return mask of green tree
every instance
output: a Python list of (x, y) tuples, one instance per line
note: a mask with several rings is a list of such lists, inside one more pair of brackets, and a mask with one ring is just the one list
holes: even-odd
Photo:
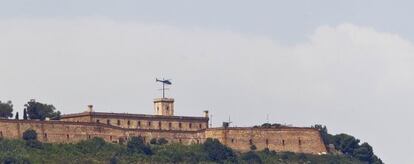
[(23, 139), (27, 141), (30, 140), (37, 140), (37, 133), (36, 131), (32, 129), (29, 129), (24, 132), (23, 133)]
[(246, 153), (241, 156), (241, 159), (245, 161), (250, 164), (258, 164), (263, 163), (259, 155), (258, 155), (254, 152), (252, 151), (250, 151)]
[(343, 152), (345, 154), (349, 155), (353, 155), (354, 150), (359, 147), (359, 143), (360, 141), (352, 136), (351, 136), (347, 134), (339, 134), (334, 136), (333, 137), (333, 142), (336, 148)]
[(6, 118), (13, 117), (13, 105), (11, 101), (8, 101), (4, 103), (0, 101), (0, 118)]
[(374, 154), (373, 151), (372, 147), (367, 143), (364, 143), (359, 146), (359, 147), (354, 150), (353, 155), (356, 158), (363, 161), (367, 161), (371, 162), (372, 159)]
[(24, 132), (23, 133), (23, 138), (26, 142), (26, 144), (28, 147), (41, 149), (42, 147), (42, 143), (37, 140), (37, 133), (36, 131), (32, 129), (29, 129)]
[(144, 143), (144, 141), (142, 137), (131, 137), (129, 141), (127, 143), (127, 151), (131, 153), (137, 153), (149, 155), (152, 155), (152, 151), (150, 147)]
[(23, 114), (23, 120), (27, 120), (28, 118), (26, 109), (24, 109)]
[(45, 120), (46, 118), (47, 117), (53, 120), (57, 120), (61, 118), (60, 117), (61, 113), (58, 111), (56, 111), (56, 109), (53, 105), (45, 104), (38, 102), (34, 101), (36, 100), (31, 100), (26, 104), (25, 105), (25, 109), (30, 119), (36, 119)]
[(235, 154), (234, 153), (231, 149), (224, 145), (220, 143), (220, 141), (216, 139), (207, 138), (203, 145), (203, 148), (206, 153), (207, 151), (208, 157), (209, 159), (213, 161), (219, 161), (231, 159), (235, 158)]

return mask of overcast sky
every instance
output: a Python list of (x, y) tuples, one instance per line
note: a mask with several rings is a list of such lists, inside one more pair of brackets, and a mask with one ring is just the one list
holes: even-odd
[(149, 2), (127, 1), (83, 0), (61, 1), (57, 0), (19, 1), (0, 0), (0, 101), (13, 100), (16, 110), (21, 111), (25, 102), (34, 98), (41, 102), (53, 104), (64, 113), (83, 112), (88, 104), (94, 104), (97, 111), (153, 114), (152, 99), (160, 96), (159, 85), (154, 82), (156, 77), (172, 78), (173, 85), (167, 95), (176, 99), (176, 115), (202, 116), (202, 110), (210, 110), (213, 115), (214, 126), (218, 126), (230, 116), (235, 126), (253, 126), (268, 121), (299, 126), (309, 126), (317, 123), (326, 125), (331, 133), (348, 133), (372, 145), (376, 154), (387, 163), (409, 164), (414, 161), (411, 150), (414, 145), (413, 117), (414, 100), (414, 23), (410, 20), (414, 12), (411, 2), (356, 0), (340, 1), (254, 1), (206, 1), (202, 2), (186, 1), (153, 1)]

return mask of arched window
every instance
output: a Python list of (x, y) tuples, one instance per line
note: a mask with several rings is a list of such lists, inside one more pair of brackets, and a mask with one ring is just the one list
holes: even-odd
[(148, 125), (150, 128), (151, 124), (151, 121), (148, 121)]
[(141, 127), (141, 121), (138, 121), (137, 126), (140, 127)]
[(107, 120), (107, 124), (110, 125), (110, 120)]
[(298, 144), (301, 145), (302, 143), (301, 139), (299, 137), (298, 142)]
[(189, 123), (189, 128), (192, 128), (192, 123)]
[(158, 126), (161, 130), (162, 127), (162, 125), (161, 121), (159, 121)]
[(130, 124), (130, 120), (128, 120), (127, 123), (128, 127)]
[(172, 123), (170, 121), (169, 125), (169, 129), (173, 128), (172, 127)]
[(117, 125), (120, 125), (121, 123), (121, 121), (119, 120), (117, 120)]
[(284, 147), (285, 143), (285, 140), (282, 140), (282, 144)]
[(199, 128), (202, 129), (202, 124), (199, 124)]
[(68, 135), (67, 133), (66, 138), (69, 139), (69, 134)]
[(179, 126), (179, 128), (182, 128), (182, 123), (180, 121)]

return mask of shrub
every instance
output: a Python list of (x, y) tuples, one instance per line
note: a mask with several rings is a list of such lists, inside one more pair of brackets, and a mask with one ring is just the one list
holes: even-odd
[(32, 140), (37, 140), (37, 134), (35, 130), (31, 129), (27, 130), (23, 133), (23, 139), (27, 141)]
[(12, 157), (7, 157), (2, 160), (0, 161), (4, 164), (17, 164), (18, 162), (18, 160)]
[(157, 139), (156, 138), (152, 138), (150, 141), (150, 144), (157, 144)]
[(219, 140), (215, 139), (208, 138), (204, 143), (203, 146), (204, 151), (206, 151), (208, 155), (208, 158), (213, 161), (220, 161), (229, 159), (233, 159), (235, 156), (235, 155), (232, 150), (219, 142)]
[(242, 155), (241, 159), (245, 161), (250, 164), (262, 163), (262, 161), (260, 157), (255, 152), (251, 151), (248, 152)]
[(44, 148), (43, 147), (43, 145), (40, 141), (36, 140), (27, 140), (26, 142), (26, 146), (33, 148), (40, 149)]
[(152, 151), (150, 147), (145, 144), (143, 139), (141, 138), (143, 137), (131, 137), (127, 144), (127, 151), (131, 153), (139, 153), (147, 155), (152, 155)]
[(250, 149), (253, 151), (255, 151), (257, 148), (254, 144), (250, 146)]

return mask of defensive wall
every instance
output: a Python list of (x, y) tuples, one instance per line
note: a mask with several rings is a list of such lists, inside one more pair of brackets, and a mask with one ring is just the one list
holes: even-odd
[(205, 135), (206, 138), (215, 138), (220, 140), (220, 142), (232, 148), (242, 152), (249, 151), (251, 146), (255, 145), (258, 151), (267, 148), (270, 150), (274, 150), (278, 152), (286, 152), (286, 151), (299, 153), (318, 154), (322, 153), (327, 152), (326, 148), (321, 138), (319, 131), (313, 128), (286, 127), (272, 128), (261, 128), (243, 127), (241, 128), (234, 127), (230, 128), (211, 128), (206, 130)]
[(21, 139), (24, 131), (31, 129), (35, 130), (38, 134), (38, 139), (43, 142), (56, 143), (73, 143), (97, 137), (101, 137), (108, 142), (117, 142), (124, 141), (133, 136), (142, 136), (146, 142), (153, 138), (165, 138), (171, 143), (195, 144), (204, 142), (206, 138), (215, 138), (220, 140), (224, 144), (238, 151), (249, 151), (251, 145), (255, 145), (259, 151), (266, 148), (280, 152), (285, 152), (285, 151), (301, 153), (319, 154), (327, 151), (322, 141), (318, 130), (311, 128), (281, 127), (282, 128), (213, 128), (197, 130), (149, 129), (126, 128), (110, 125), (104, 123), (90, 122), (54, 121), (20, 120), (0, 120), (0, 137), (12, 139)]

